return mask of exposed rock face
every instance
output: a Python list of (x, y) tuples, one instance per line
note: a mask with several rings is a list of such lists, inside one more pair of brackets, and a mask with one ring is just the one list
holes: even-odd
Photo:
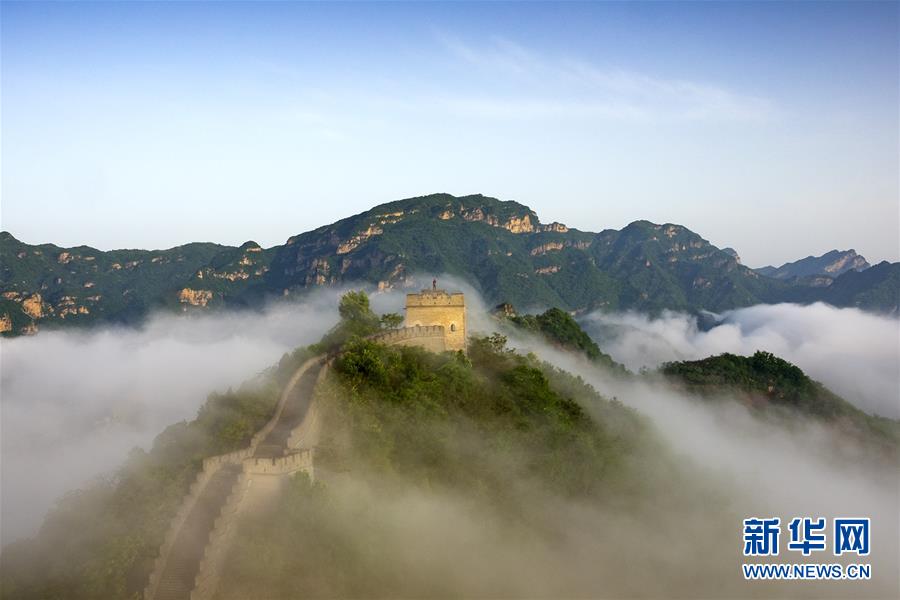
[(8, 332), (12, 330), (12, 323), (10, 318), (8, 314), (3, 314), (5, 315), (0, 316), (0, 333)]
[(72, 261), (73, 259), (69, 252), (61, 252), (58, 256), (57, 260), (59, 264), (66, 264)]
[(563, 224), (558, 222), (552, 222), (552, 223), (540, 226), (539, 231), (546, 232), (550, 232), (565, 233), (569, 231), (569, 228)]
[(814, 276), (825, 276), (836, 277), (848, 271), (863, 271), (871, 266), (864, 257), (857, 254), (855, 250), (851, 249), (846, 251), (833, 250), (819, 257), (812, 256), (790, 263), (786, 263), (780, 267), (768, 266), (756, 269), (757, 273), (770, 277), (784, 280)]
[(67, 315), (88, 314), (90, 312), (88, 308), (84, 306), (66, 306), (59, 311), (58, 316), (64, 319)]
[(486, 213), (481, 207), (466, 209), (461, 206), (460, 209), (460, 216), (467, 221), (485, 222), (492, 226), (498, 226), (499, 221), (496, 216)]
[(377, 284), (379, 292), (395, 288), (394, 287), (395, 283), (405, 284), (406, 283), (412, 283), (406, 281), (405, 271), (405, 267), (403, 263), (397, 263), (385, 280), (379, 280)]
[(337, 249), (337, 254), (347, 254), (372, 237), (383, 233), (383, 228), (371, 225), (364, 231), (359, 233), (348, 240), (340, 244)]
[(39, 319), (44, 315), (43, 308), (42, 298), (39, 293), (35, 293), (22, 301), (22, 309), (26, 314), (35, 319)]
[(394, 212), (376, 215), (377, 222), (381, 225), (397, 223), (402, 219), (405, 213), (404, 211), (396, 211)]
[(550, 265), (552, 266), (543, 267), (535, 269), (535, 274), (541, 275), (545, 275), (554, 273), (559, 272), (560, 268), (558, 265)]
[(515, 317), (517, 313), (514, 306), (510, 303), (501, 303), (496, 306), (492, 312), (493, 315), (504, 317)]
[[(460, 204), (458, 214), (463, 220), (473, 222), (483, 222), (494, 227), (501, 227), (513, 233), (530, 233), (538, 231), (556, 231), (565, 232), (569, 229), (559, 223), (554, 223), (545, 226), (537, 225), (532, 221), (531, 215), (515, 216), (510, 217), (502, 224), (496, 215), (488, 213), (482, 207), (466, 208)], [(449, 220), (457, 216), (452, 208), (448, 208), (437, 214), (440, 220)]]
[(247, 280), (250, 276), (248, 273), (242, 270), (234, 272), (213, 272), (212, 276), (217, 279), (224, 279), (233, 282), (239, 280)]
[(504, 228), (513, 233), (530, 233), (535, 231), (535, 228), (530, 216), (526, 214), (522, 217), (511, 217), (507, 222), (503, 224), (503, 228)]
[(310, 266), (310, 272), (306, 277), (306, 285), (325, 285), (328, 281), (328, 277), (330, 270), (330, 266), (326, 258), (318, 258), (313, 260)]
[(825, 272), (831, 275), (838, 275), (852, 269), (858, 271), (864, 270), (870, 266), (864, 257), (857, 254), (854, 250), (850, 250), (833, 262), (824, 267)]
[(206, 307), (213, 297), (213, 292), (209, 290), (194, 290), (190, 288), (184, 288), (178, 292), (178, 296), (179, 302), (195, 306)]
[(730, 256), (735, 259), (738, 264), (741, 264), (741, 260), (740, 257), (737, 252), (733, 248), (729, 247), (725, 248), (723, 248), (722, 251)]
[(532, 256), (536, 256), (545, 254), (552, 251), (558, 251), (564, 249), (564, 243), (560, 242), (547, 242), (536, 247), (531, 250), (530, 253)]

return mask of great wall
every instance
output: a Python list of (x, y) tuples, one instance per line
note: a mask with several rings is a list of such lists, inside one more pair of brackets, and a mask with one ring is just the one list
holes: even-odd
[[(331, 358), (319, 355), (306, 361), (294, 372), (281, 393), (272, 418), (251, 439), (248, 448), (204, 459), (200, 471), (172, 520), (157, 557), (143, 595), (145, 600), (205, 600), (213, 598), (241, 515), (258, 510), (275, 497), (287, 477), (298, 472), (304, 472), (315, 478), (314, 459), (321, 428), (320, 410), (314, 393), (327, 375)], [(419, 294), (407, 294), (405, 327), (373, 335), (370, 339), (386, 345), (416, 345), (431, 351), (465, 350), (465, 307), (463, 294), (448, 294), (434, 287)]]
[(162, 600), (211, 598), (214, 594), (221, 568), (239, 515), (260, 506), (273, 496), (286, 476), (301, 470), (313, 475), (313, 454), (319, 431), (318, 411), (313, 402), (313, 391), (326, 373), (325, 358), (320, 356), (308, 360), (296, 370), (282, 392), (273, 417), (251, 440), (247, 448), (226, 454), (207, 458), (170, 525), (144, 592), (144, 598)]

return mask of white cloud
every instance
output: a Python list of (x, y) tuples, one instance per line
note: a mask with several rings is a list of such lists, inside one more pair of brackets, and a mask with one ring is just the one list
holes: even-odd
[[(581, 357), (550, 346), (536, 337), (512, 331), (509, 343), (521, 351), (533, 351), (542, 359), (582, 377), (606, 398), (615, 398), (653, 420), (653, 425), (683, 464), (698, 467), (726, 494), (701, 507), (706, 515), (693, 524), (676, 523), (671, 540), (704, 540), (703, 549), (716, 548), (734, 565), (740, 564), (740, 519), (756, 515), (780, 517), (783, 523), (796, 516), (816, 515), (830, 519), (855, 513), (873, 518), (873, 541), (882, 550), (872, 555), (873, 577), (866, 592), (874, 597), (896, 597), (898, 582), (893, 575), (900, 551), (898, 502), (900, 498), (900, 476), (893, 462), (873, 460), (852, 441), (814, 422), (796, 423), (789, 429), (759, 418), (740, 402), (705, 402), (661, 382), (619, 378), (591, 364)], [(742, 337), (726, 324), (720, 337), (705, 338), (689, 317), (673, 313), (658, 319), (632, 315), (606, 315), (613, 324), (591, 330), (602, 331), (604, 350), (615, 349), (620, 360), (629, 359), (631, 368), (675, 357), (688, 358), (680, 350), (695, 356), (733, 346)], [(834, 328), (833, 336), (860, 324), (855, 318), (871, 316), (857, 311), (846, 314), (828, 306), (796, 307), (782, 305), (753, 307), (739, 312), (746, 334), (761, 323), (774, 333), (770, 339), (789, 339), (794, 346), (816, 346), (829, 343), (812, 325)], [(756, 594), (788, 597), (845, 598), (858, 593), (858, 589), (834, 584), (802, 587), (786, 582), (763, 589), (741, 581), (736, 565), (733, 579), (729, 570), (716, 577), (716, 597), (747, 597)], [(731, 517), (735, 532), (729, 547), (720, 534), (707, 537), (710, 524)], [(665, 521), (669, 508), (664, 500), (652, 519), (645, 519), (625, 535), (628, 540), (644, 535), (642, 528), (648, 522)], [(674, 553), (670, 562), (686, 573), (697, 565), (689, 550)], [(841, 369), (831, 375), (832, 384), (839, 388), (842, 377), (857, 378), (851, 369)], [(897, 321), (878, 323), (885, 328), (897, 339)], [(701, 582), (695, 581), (688, 595), (704, 595)], [(659, 549), (651, 544), (643, 555), (644, 561)], [(793, 310), (813, 309), (803, 317), (789, 311)], [(671, 589), (648, 594), (652, 597), (671, 594)], [(722, 556), (714, 555), (707, 564), (717, 564)], [(878, 361), (883, 368), (891, 369), (889, 362)], [(594, 406), (585, 407), (599, 417)], [(868, 355), (878, 360), (877, 350)], [(659, 570), (657, 577), (668, 577)]]
[(895, 418), (900, 416), (900, 321), (850, 308), (840, 309), (819, 303), (808, 306), (790, 304), (762, 305), (730, 311), (722, 315), (722, 323), (708, 331), (701, 331), (695, 318), (684, 314), (668, 312), (655, 319), (636, 313), (595, 313), (585, 318), (585, 326), (605, 351), (632, 369), (653, 368), (666, 361), (697, 359), (726, 352), (747, 355), (759, 350), (769, 351), (801, 367), (807, 374), (865, 411)]
[(461, 113), (490, 118), (561, 118), (718, 120), (761, 121), (771, 118), (775, 111), (772, 102), (768, 99), (730, 89), (715, 83), (685, 79), (660, 77), (626, 68), (602, 68), (586, 61), (539, 55), (509, 40), (495, 37), (492, 44), (482, 47), (469, 45), (454, 37), (438, 36), (438, 40), (457, 59), (495, 80), (495, 92), (470, 94), (452, 93), (445, 100), (446, 106)]
[(316, 340), (337, 321), (336, 290), (307, 297), (300, 303), (279, 303), (262, 312), (224, 313), (191, 317), (159, 314), (139, 329), (104, 328), (95, 330), (43, 332), (33, 337), (6, 339), (0, 342), (2, 402), (0, 406), (0, 470), (2, 543), (34, 531), (53, 502), (66, 491), (77, 488), (89, 479), (111, 471), (123, 463), (129, 450), (138, 445), (146, 448), (167, 425), (193, 417), (210, 392), (236, 386), (277, 362), (284, 352)]

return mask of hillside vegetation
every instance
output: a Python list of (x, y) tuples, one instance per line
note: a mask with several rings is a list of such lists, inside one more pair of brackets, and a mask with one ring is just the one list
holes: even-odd
[(609, 355), (601, 351), (599, 347), (581, 327), (571, 315), (557, 308), (552, 308), (540, 314), (511, 315), (506, 319), (523, 330), (538, 334), (551, 344), (561, 349), (572, 351), (583, 355), (596, 364), (621, 373), (626, 371), (625, 367), (616, 361)]
[(781, 415), (808, 417), (833, 425), (862, 441), (880, 448), (895, 459), (900, 443), (900, 421), (867, 414), (807, 376), (800, 368), (768, 352), (759, 351), (748, 357), (726, 353), (700, 360), (666, 363), (659, 371), (672, 380), (678, 382), (690, 391), (709, 397), (721, 396), (735, 392), (758, 410), (764, 411), (774, 408)]
[[(599, 511), (622, 512), (625, 520), (649, 510), (659, 496), (669, 498), (668, 510), (693, 514), (696, 504), (688, 500), (703, 489), (689, 469), (676, 463), (645, 419), (616, 401), (607, 400), (578, 378), (506, 349), (502, 335), (471, 340), (469, 356), (458, 353), (433, 354), (414, 347), (387, 347), (361, 339), (347, 343), (318, 399), (325, 409), (326, 436), (319, 453), (320, 484), (298, 476), (269, 511), (246, 520), (231, 554), (220, 589), (223, 598), (246, 598), (263, 589), (270, 597), (418, 597), (523, 594), (514, 580), (504, 579), (500, 563), (523, 564), (522, 548), (548, 553), (556, 545), (557, 560), (565, 560), (572, 547), (566, 539), (578, 528), (562, 506), (589, 506), (592, 515)], [(562, 583), (546, 580), (541, 585), (557, 591), (586, 589), (584, 580)], [(473, 559), (485, 568), (494, 563), (501, 570), (489, 574), (467, 566)], [(573, 563), (556, 574), (581, 568)], [(604, 571), (621, 560), (603, 564)]]

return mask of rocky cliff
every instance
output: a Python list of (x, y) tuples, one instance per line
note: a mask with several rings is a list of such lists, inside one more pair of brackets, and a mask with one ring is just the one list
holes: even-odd
[(786, 263), (779, 267), (769, 266), (756, 269), (758, 273), (772, 278), (786, 280), (796, 278), (823, 276), (835, 278), (849, 271), (861, 271), (871, 267), (866, 259), (851, 249), (845, 251), (833, 250), (821, 256), (816, 257), (812, 256), (793, 262)]

